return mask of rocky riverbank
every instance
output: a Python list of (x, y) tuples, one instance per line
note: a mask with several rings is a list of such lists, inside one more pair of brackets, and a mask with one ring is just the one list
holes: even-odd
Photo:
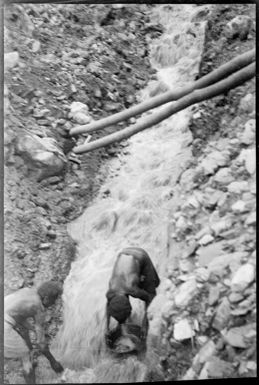
[[(163, 339), (164, 355), (160, 360), (168, 380), (182, 379), (186, 380), (216, 378), (255, 377), (257, 368), (256, 361), (256, 286), (255, 279), (256, 257), (256, 187), (255, 164), (255, 79), (221, 96), (194, 106), (193, 118), (190, 126), (194, 139), (192, 144), (193, 160), (189, 168), (185, 169), (179, 180), (180, 199), (178, 210), (172, 214), (170, 228), (172, 253), (171, 257), (172, 265), (168, 267), (168, 293), (169, 303), (164, 313), (165, 331)], [(221, 64), (254, 47), (254, 31), (251, 30), (245, 38), (240, 34), (227, 35), (225, 26), (238, 15), (254, 19), (255, 11), (254, 6), (240, 5), (218, 5), (209, 16), (203, 58), (200, 68), (200, 76), (204, 75), (216, 68)]]
[[(69, 158), (75, 141), (69, 137), (68, 131), (76, 122), (71, 115), (71, 105), (79, 101), (88, 107), (88, 118), (98, 119), (136, 103), (136, 90), (144, 88), (153, 72), (148, 57), (148, 40), (160, 34), (162, 30), (161, 26), (150, 23), (148, 12), (150, 5), (122, 7), (115, 5), (65, 5), (29, 4), (5, 6), (5, 128), (4, 139), (5, 161), (4, 170), (5, 256), (4, 283), (5, 295), (22, 287), (28, 287), (48, 279), (53, 279), (63, 282), (67, 275), (75, 255), (75, 245), (68, 235), (66, 228), (67, 223), (79, 216), (94, 198), (106, 176), (106, 171), (99, 173), (101, 165), (112, 157), (116, 157), (119, 150), (124, 151), (127, 142), (75, 158)], [(48, 315), (48, 334), (53, 338), (61, 323), (61, 302)], [(6, 366), (6, 383), (17, 381), (17, 373)], [(114, 132), (115, 126), (104, 130), (104, 134)], [(18, 382), (22, 380), (17, 363)], [(61, 162), (60, 171), (54, 164)], [(103, 133), (97, 134), (92, 137), (99, 138)], [(47, 175), (50, 168), (53, 175)], [(45, 171), (46, 161), (49, 168)]]

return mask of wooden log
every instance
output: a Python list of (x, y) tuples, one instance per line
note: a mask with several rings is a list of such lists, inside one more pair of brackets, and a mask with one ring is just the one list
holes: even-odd
[(255, 48), (237, 57), (196, 81), (182, 88), (171, 90), (155, 97), (151, 98), (144, 102), (123, 111), (89, 124), (77, 126), (70, 130), (70, 134), (73, 135), (79, 134), (85, 132), (91, 132), (96, 131), (130, 118), (131, 117), (137, 115), (171, 101), (177, 100), (191, 92), (195, 89), (200, 89), (208, 86), (228, 76), (232, 73), (246, 66), (255, 60)]
[(135, 134), (154, 125), (159, 123), (170, 116), (192, 105), (219, 95), (228, 92), (229, 90), (239, 86), (250, 79), (255, 76), (255, 62), (246, 67), (229, 76), (229, 77), (205, 88), (194, 91), (168, 106), (162, 110), (142, 119), (134, 125), (128, 127), (124, 129), (87, 144), (75, 147), (74, 152), (78, 154), (91, 151), (112, 144), (112, 143), (126, 139)]

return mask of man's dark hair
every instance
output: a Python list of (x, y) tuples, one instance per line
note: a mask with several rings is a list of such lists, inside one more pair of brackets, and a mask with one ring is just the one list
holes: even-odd
[(61, 284), (60, 284), (57, 282), (50, 280), (52, 281), (47, 281), (43, 283), (38, 287), (37, 291), (39, 295), (41, 298), (42, 299), (45, 297), (55, 300), (59, 297), (58, 296), (62, 294), (62, 289)]
[(128, 317), (130, 316), (132, 308), (129, 300), (127, 296), (123, 295), (116, 295), (111, 298), (111, 299), (108, 304), (108, 309), (109, 315), (116, 319), (119, 323), (121, 323), (125, 322)]

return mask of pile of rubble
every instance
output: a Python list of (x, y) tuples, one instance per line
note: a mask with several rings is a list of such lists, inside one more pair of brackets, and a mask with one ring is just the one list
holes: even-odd
[[(172, 215), (171, 224), (172, 231), (171, 236), (176, 244), (180, 245), (181, 253), (179, 253), (178, 266), (168, 269), (168, 293), (169, 303), (164, 312), (165, 327), (164, 342), (169, 341), (170, 353), (164, 360), (171, 369), (174, 357), (186, 342), (192, 352), (191, 368), (181, 377), (186, 380), (211, 378), (252, 377), (256, 376), (256, 285), (255, 281), (256, 257), (256, 197), (255, 162), (255, 98), (249, 93), (240, 102), (239, 113), (247, 122), (238, 125), (239, 117), (232, 121), (232, 139), (222, 138), (216, 141), (210, 141), (201, 156), (197, 158), (196, 167), (190, 168), (183, 173), (180, 180), (181, 198), (178, 211)], [(173, 376), (168, 368), (168, 379)]]

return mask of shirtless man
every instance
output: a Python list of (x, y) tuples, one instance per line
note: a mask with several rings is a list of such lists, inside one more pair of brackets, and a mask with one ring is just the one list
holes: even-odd
[[(63, 368), (59, 362), (57, 362), (50, 352), (45, 337), (44, 329), (45, 309), (53, 305), (58, 297), (62, 292), (60, 285), (53, 281), (49, 281), (42, 284), (37, 288), (23, 288), (4, 297), (4, 358), (21, 358), (23, 366), (24, 377), (27, 384), (35, 384), (35, 373), (33, 363), (33, 349), (28, 330), (32, 330), (36, 332), (37, 340), (41, 353), (48, 359), (53, 370), (58, 373), (63, 371)], [(33, 318), (35, 323), (35, 329), (29, 321), (30, 318)]]
[(145, 339), (148, 327), (147, 309), (156, 294), (156, 289), (160, 282), (159, 278), (152, 262), (148, 254), (143, 249), (136, 247), (130, 247), (122, 250), (119, 254), (115, 263), (110, 281), (109, 282), (109, 289), (106, 294), (107, 300), (106, 314), (107, 318), (106, 333), (106, 340), (109, 341), (109, 329), (110, 317), (115, 318), (118, 322), (120, 327), (131, 314), (131, 307), (129, 299), (129, 295), (133, 297), (141, 299), (145, 302), (145, 314), (142, 326), (142, 335)]

